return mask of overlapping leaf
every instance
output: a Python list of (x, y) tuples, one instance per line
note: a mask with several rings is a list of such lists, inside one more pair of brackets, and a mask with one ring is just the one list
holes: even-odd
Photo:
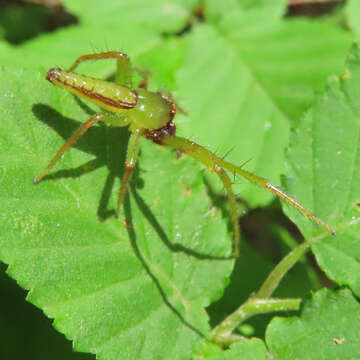
[[(302, 113), (310, 105), (314, 91), (322, 88), (328, 75), (341, 71), (350, 38), (344, 31), (328, 25), (306, 21), (286, 21), (280, 18), (285, 9), (283, 1), (275, 1), (270, 5), (265, 1), (247, 2), (228, 1), (224, 4), (209, 0), (207, 4), (206, 13), (209, 23), (194, 29), (188, 37), (188, 52), (184, 62), (184, 67), (179, 71), (177, 81), (179, 89), (176, 95), (180, 102), (189, 113), (189, 117), (181, 120), (179, 131), (238, 164), (246, 163), (246, 169), (266, 178), (276, 184), (280, 184), (280, 174), (284, 172), (284, 150), (288, 142), (289, 127), (295, 124)], [(251, 206), (264, 205), (272, 196), (239, 180), (240, 184), (235, 190), (249, 202)]]
[[(157, 0), (150, 3), (146, 0), (138, 0), (134, 1), (108, 1), (104, 3), (90, 1), (65, 2), (67, 11), (72, 12), (74, 16), (78, 15), (78, 24), (65, 27), (52, 33), (46, 33), (24, 44), (20, 47), (10, 47), (6, 52), (0, 52), (0, 63), (5, 63), (9, 61), (13, 64), (24, 67), (29, 67), (41, 65), (47, 68), (55, 66), (68, 67), (78, 56), (89, 53), (111, 50), (123, 51), (134, 57), (148, 50), (162, 42), (161, 33), (176, 33), (185, 26), (191, 15), (192, 8), (196, 6), (197, 0), (182, 1), (177, 0), (169, 1)], [(101, 62), (101, 64), (94, 64), (91, 68), (93, 74), (104, 77), (109, 75), (113, 70), (112, 62)], [(88, 65), (83, 65), (82, 71), (86, 71)]]
[(307, 238), (318, 236), (320, 241), (315, 241), (312, 247), (319, 263), (328, 276), (338, 283), (350, 286), (356, 294), (360, 294), (360, 271), (359, 212), (358, 205), (360, 197), (360, 158), (359, 154), (360, 114), (360, 108), (358, 102), (360, 91), (360, 52), (357, 46), (354, 46), (348, 58), (347, 69), (342, 77), (334, 77), (330, 80), (324, 95), (319, 97), (310, 112), (305, 116), (299, 129), (293, 133), (291, 144), (287, 154), (289, 165), (289, 177), (287, 181), (289, 191), (297, 194), (300, 199), (322, 219), (330, 224), (338, 232), (336, 237), (321, 235), (321, 229), (313, 226), (305, 219), (287, 207), (287, 211), (296, 221)]
[(355, 38), (358, 42), (360, 39), (360, 25), (359, 21), (360, 11), (360, 4), (358, 1), (354, 0), (348, 0), (346, 10), (347, 18), (350, 28), (353, 32)]
[(344, 290), (337, 292), (325, 289), (315, 294), (312, 298), (305, 303), (299, 317), (283, 318), (276, 318), (271, 322), (266, 335), (266, 341), (270, 351), (276, 359), (323, 360), (332, 359), (336, 360), (345, 359), (357, 359), (359, 352), (358, 334), (360, 330), (360, 322), (359, 317), (355, 315), (360, 313), (360, 306), (349, 290)]

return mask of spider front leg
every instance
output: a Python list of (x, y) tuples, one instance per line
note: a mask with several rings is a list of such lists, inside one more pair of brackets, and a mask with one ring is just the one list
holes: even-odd
[(83, 55), (76, 59), (76, 60), (68, 70), (69, 71), (73, 71), (81, 63), (86, 61), (104, 59), (117, 59), (117, 68), (115, 78), (115, 82), (128, 87), (133, 88), (133, 83), (132, 79), (134, 70), (138, 72), (142, 79), (142, 81), (138, 87), (142, 88), (147, 89), (151, 73), (147, 70), (141, 69), (143, 68), (133, 67), (130, 63), (130, 59), (127, 54), (115, 51), (109, 51), (100, 53)]
[(61, 157), (70, 147), (74, 145), (77, 140), (91, 127), (100, 121), (104, 121), (104, 114), (96, 114), (92, 116), (81, 125), (64, 144), (58, 151), (57, 153), (42, 173), (37, 177), (33, 180), (35, 184), (39, 183), (49, 172), (56, 163)]
[(34, 183), (36, 184), (40, 182), (49, 172), (52, 168), (65, 152), (71, 148), (81, 136), (83, 136), (86, 131), (100, 121), (112, 123), (116, 122), (117, 126), (124, 126), (128, 125), (127, 120), (122, 118), (118, 115), (109, 113), (99, 113), (92, 116), (81, 125), (71, 136), (58, 151), (54, 157), (45, 169), (39, 176), (34, 178)]
[(93, 54), (88, 54), (80, 56), (72, 65), (67, 71), (72, 71), (82, 62), (91, 60), (108, 59), (117, 59), (117, 69), (115, 77), (116, 83), (132, 88), (133, 87), (132, 83), (132, 79), (133, 69), (130, 63), (130, 59), (128, 55), (120, 52), (114, 51), (105, 52)]
[(116, 211), (116, 217), (120, 216), (119, 215), (120, 208), (124, 200), (125, 196), (127, 192), (127, 185), (131, 178), (137, 159), (139, 151), (139, 140), (141, 136), (140, 130), (136, 129), (136, 130), (132, 132), (128, 143), (126, 159), (125, 164), (125, 170), (123, 175), (119, 193)]

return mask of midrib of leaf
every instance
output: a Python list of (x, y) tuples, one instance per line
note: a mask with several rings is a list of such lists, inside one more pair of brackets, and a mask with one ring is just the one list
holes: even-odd
[[(245, 103), (247, 98), (249, 97), (250, 91), (252, 88), (253, 90), (254, 85), (255, 84), (251, 83), (247, 87), (245, 97), (244, 95), (243, 100), (242, 102), (238, 104), (238, 107), (237, 114), (241, 115), (241, 109), (243, 108), (243, 104)], [(225, 143), (230, 144), (233, 138), (232, 130), (229, 126), (228, 133), (228, 137), (227, 135), (228, 141)], [(243, 161), (247, 161), (247, 158), (246, 160)]]
[(235, 55), (241, 65), (244, 67), (254, 80), (254, 81), (257, 85), (267, 97), (270, 101), (279, 114), (288, 121), (290, 120), (286, 115), (280, 108), (278, 104), (274, 101), (271, 95), (256, 76), (251, 67), (249, 64), (247, 64), (246, 60), (242, 58), (241, 54), (241, 50), (240, 50), (234, 45), (234, 41), (225, 34), (224, 35), (218, 27), (214, 27), (217, 33), (224, 41)]
[[(268, 131), (264, 131), (263, 133), (262, 140), (261, 149), (264, 149), (266, 145), (266, 141), (265, 141), (268, 136), (270, 136), (270, 133)], [(262, 163), (263, 154), (267, 153), (265, 151), (261, 151), (259, 156), (258, 157), (259, 160), (258, 163)], [(275, 112), (273, 112), (273, 113), (269, 120), (270, 120), (275, 116)], [(255, 168), (258, 169), (259, 172), (261, 170), (257, 167)], [(255, 170), (255, 174), (257, 171), (258, 170)]]
[[(227, 45), (230, 50), (235, 56), (241, 66), (244, 67), (252, 79), (253, 79), (252, 86), (256, 86), (261, 89), (261, 90), (266, 96), (266, 97), (272, 105), (274, 109), (274, 116), (276, 116), (276, 113), (290, 124), (290, 120), (273, 99), (270, 94), (253, 72), (250, 65), (246, 61), (241, 55), (241, 51), (239, 51), (233, 43), (233, 40), (221, 32), (218, 27), (214, 27), (218, 36), (222, 38)], [(259, 150), (258, 154), (262, 154), (265, 146), (265, 139), (266, 133), (265, 130), (262, 134), (262, 144)], [(256, 165), (253, 169), (257, 169), (261, 168), (261, 155), (257, 157), (257, 161)], [(241, 111), (241, 104), (239, 104), (238, 113), (242, 112)], [(250, 91), (251, 87), (250, 85), (247, 89), (247, 93), (251, 92)], [(244, 96), (244, 102), (246, 101), (246, 97)]]

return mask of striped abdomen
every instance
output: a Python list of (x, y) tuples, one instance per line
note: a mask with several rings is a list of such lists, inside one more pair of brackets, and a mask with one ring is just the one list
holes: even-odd
[(59, 68), (53, 68), (48, 71), (46, 78), (48, 80), (55, 85), (65, 89), (80, 97), (81, 97), (93, 103), (106, 110), (113, 112), (120, 113), (135, 107), (137, 105), (138, 97), (136, 92), (127, 87), (72, 72), (65, 71)]

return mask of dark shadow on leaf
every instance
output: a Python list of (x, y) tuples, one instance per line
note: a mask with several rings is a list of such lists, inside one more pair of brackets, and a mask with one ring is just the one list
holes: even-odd
[(75, 101), (79, 106), (89, 117), (95, 114), (95, 111), (94, 111), (86, 104), (81, 100), (77, 96), (73, 95), (73, 98)]
[[(105, 184), (94, 184), (94, 186), (103, 186), (99, 202), (97, 213), (99, 220), (103, 221), (115, 214), (114, 209), (108, 210), (109, 200), (118, 178), (122, 179), (129, 133), (127, 129), (116, 127), (109, 127), (104, 124), (98, 124), (88, 130), (78, 142), (74, 144), (73, 148), (83, 151), (95, 157), (91, 160), (72, 169), (64, 169), (52, 172), (42, 180), (46, 181), (55, 180), (61, 178), (76, 178), (105, 166), (109, 169)], [(131, 190), (137, 205), (144, 216), (154, 228), (159, 237), (172, 252), (181, 252), (199, 259), (209, 260), (213, 259), (229, 261), (229, 257), (216, 257), (199, 253), (180, 244), (173, 244), (154, 215), (136, 190), (145, 185), (139, 174), (144, 171), (137, 166), (134, 171), (133, 177), (130, 183)], [(174, 305), (170, 302), (161, 286), (159, 281), (153, 273), (141, 254), (137, 245), (135, 232), (133, 228), (129, 195), (127, 195), (124, 202), (125, 218), (129, 237), (135, 254), (141, 262), (144, 268), (156, 286), (164, 302), (182, 323), (201, 337), (205, 338), (201, 331), (189, 323)], [(65, 117), (47, 105), (37, 104), (31, 108), (36, 117), (58, 133), (66, 141), (80, 125), (78, 121)], [(82, 109), (91, 116), (93, 114), (91, 109), (83, 104)], [(54, 156), (58, 149), (53, 149)], [(61, 166), (61, 159), (59, 165)]]
[(106, 220), (107, 218), (115, 216), (115, 211), (114, 209), (110, 210), (108, 209), (108, 205), (110, 198), (115, 179), (114, 175), (111, 173), (109, 173), (102, 191), (98, 208), (97, 212), (98, 218), (102, 221)]
[(214, 256), (206, 254), (202, 254), (192, 249), (186, 247), (178, 243), (172, 243), (158, 221), (155, 216), (145, 202), (140, 196), (134, 188), (132, 188), (131, 191), (138, 206), (144, 216), (152, 226), (158, 235), (165, 245), (173, 252), (182, 252), (188, 255), (196, 258), (202, 260), (229, 260), (233, 259), (232, 257)]
[[(94, 184), (94, 186), (103, 186), (99, 202), (97, 213), (99, 220), (103, 221), (115, 215), (114, 209), (108, 209), (109, 200), (117, 178), (121, 179), (124, 169), (125, 156), (129, 134), (127, 129), (116, 127), (109, 127), (101, 123), (89, 129), (72, 147), (90, 154), (94, 156), (95, 158), (75, 168), (52, 171), (42, 180), (47, 181), (63, 178), (76, 178), (96, 170), (104, 166), (108, 166), (109, 172), (105, 184)], [(218, 257), (205, 254), (201, 254), (180, 244), (174, 244), (169, 240), (167, 235), (148, 206), (141, 198), (135, 189), (144, 187), (144, 183), (139, 174), (139, 167), (136, 167), (132, 178), (131, 185), (134, 197), (144, 216), (154, 228), (160, 238), (169, 249), (174, 252), (183, 252), (198, 259), (211, 260), (229, 260), (229, 257)], [(46, 105), (42, 104), (35, 104), (32, 109), (36, 117), (53, 129), (66, 141), (79, 126), (79, 122), (63, 116), (58, 112)], [(91, 116), (94, 112), (79, 100), (79, 105)], [(58, 149), (53, 149), (54, 156)], [(61, 166), (61, 159), (58, 164)]]
[[(97, 213), (100, 221), (104, 221), (108, 218), (114, 215), (114, 210), (109, 210), (108, 205), (115, 178), (121, 178), (124, 170), (125, 157), (129, 134), (127, 128), (114, 127), (110, 127), (103, 124), (99, 124), (89, 129), (72, 147), (85, 152), (94, 156), (96, 158), (91, 160), (72, 169), (64, 169), (56, 171), (52, 171), (41, 181), (47, 181), (62, 178), (76, 178), (105, 166), (109, 169), (109, 173), (100, 197), (99, 205)], [(54, 130), (66, 141), (80, 125), (78, 121), (65, 117), (47, 105), (41, 104), (35, 104), (32, 109), (35, 116)], [(92, 116), (93, 111), (84, 104), (81, 107)], [(54, 149), (53, 154), (55, 155), (58, 149)], [(94, 186), (101, 186), (104, 184), (94, 184)], [(61, 166), (61, 159), (57, 165)], [(43, 170), (39, 168), (39, 172)]]
[(70, 169), (59, 170), (52, 173), (48, 174), (44, 180), (44, 181), (53, 180), (61, 178), (76, 178), (81, 176), (84, 174), (89, 173), (97, 169), (103, 165), (98, 159), (94, 159), (87, 162), (83, 164), (76, 168)]
[(169, 300), (166, 294), (162, 288), (160, 282), (152, 272), (150, 268), (143, 257), (137, 245), (136, 234), (133, 227), (131, 211), (131, 206), (128, 193), (125, 199), (124, 204), (125, 218), (127, 226), (126, 226), (130, 241), (133, 248), (135, 254), (142, 264), (145, 270), (156, 286), (163, 300), (166, 305), (178, 318), (183, 324), (194, 332), (199, 336), (204, 339), (206, 339), (205, 335), (198, 329), (196, 328), (184, 318), (184, 317)]

